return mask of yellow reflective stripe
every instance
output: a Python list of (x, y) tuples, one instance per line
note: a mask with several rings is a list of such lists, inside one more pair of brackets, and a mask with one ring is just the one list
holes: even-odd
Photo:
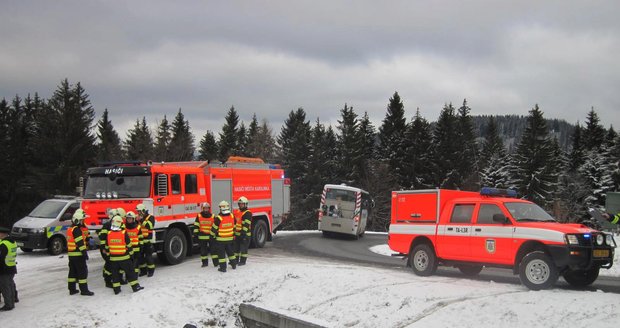
[(110, 257), (110, 261), (120, 261), (127, 260), (131, 257), (128, 255), (120, 256), (116, 256), (112, 255)]
[(68, 256), (72, 257), (77, 256), (82, 256), (82, 252), (74, 251), (70, 252), (68, 252)]
[(620, 220), (620, 213), (619, 213), (615, 215), (613, 220), (610, 222), (613, 224), (617, 224)]
[(221, 237), (217, 237), (216, 240), (219, 241), (232, 241), (233, 239), (233, 237), (227, 237), (219, 236)]

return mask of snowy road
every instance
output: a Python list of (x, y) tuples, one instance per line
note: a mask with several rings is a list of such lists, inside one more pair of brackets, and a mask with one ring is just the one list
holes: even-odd
[[(13, 311), (0, 314), (2, 327), (181, 327), (190, 321), (201, 327), (239, 327), (238, 304), (247, 302), (330, 327), (566, 327), (616, 327), (620, 321), (620, 307), (617, 294), (600, 291), (576, 291), (559, 288), (549, 291), (532, 292), (519, 284), (441, 275), (423, 278), (397, 268), (320, 259), (303, 255), (292, 255), (277, 249), (278, 240), (263, 249), (251, 250), (249, 265), (221, 275), (212, 267), (202, 268), (196, 255), (177, 266), (159, 266), (154, 277), (140, 280), (146, 290), (133, 294), (125, 285), (122, 293), (116, 296), (104, 286), (100, 275), (102, 263), (97, 251), (91, 251), (89, 265), (91, 289), (97, 294), (93, 297), (69, 296), (66, 288), (67, 258), (49, 256), (42, 252), (18, 255), (18, 274), (16, 279), (21, 301)], [(292, 238), (303, 239), (293, 233), (286, 233)]]

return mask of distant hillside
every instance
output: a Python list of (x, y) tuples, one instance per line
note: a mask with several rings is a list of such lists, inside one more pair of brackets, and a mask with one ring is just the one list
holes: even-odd
[[(513, 152), (518, 144), (521, 136), (527, 124), (526, 116), (514, 115), (496, 115), (494, 116), (500, 134), (508, 151)], [(557, 139), (561, 148), (566, 151), (570, 149), (571, 145), (571, 137), (575, 126), (563, 120), (555, 119), (547, 119), (547, 124), (550, 134)], [(484, 138), (487, 134), (487, 125), (490, 115), (484, 115), (480, 116), (472, 116), (474, 126), (479, 137)]]

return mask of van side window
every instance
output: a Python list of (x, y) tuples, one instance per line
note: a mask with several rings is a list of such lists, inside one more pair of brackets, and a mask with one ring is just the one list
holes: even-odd
[(181, 179), (180, 174), (171, 174), (170, 176), (171, 182), (172, 194), (181, 194)]
[(186, 175), (185, 176), (185, 194), (196, 194), (197, 192), (197, 176), (194, 174), (188, 174)]
[(474, 204), (458, 204), (454, 206), (454, 207), (450, 221), (452, 223), (471, 223), (473, 213), (475, 206)]
[(478, 214), (477, 223), (480, 224), (498, 224), (493, 221), (493, 216), (496, 214), (500, 214), (504, 215), (500, 208), (496, 205), (492, 204), (482, 204), (480, 207)]
[(78, 203), (74, 203), (70, 205), (65, 212), (64, 215), (73, 216), (73, 215), (78, 208), (80, 208), (80, 204)]

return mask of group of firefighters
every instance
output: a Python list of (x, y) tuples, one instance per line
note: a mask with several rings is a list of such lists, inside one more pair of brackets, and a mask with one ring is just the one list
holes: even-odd
[[(153, 277), (155, 269), (153, 251), (155, 217), (149, 213), (144, 204), (137, 204), (136, 213), (132, 211), (126, 212), (123, 208), (111, 209), (108, 213), (109, 221), (104, 224), (98, 234), (100, 242), (99, 247), (104, 262), (103, 275), (106, 287), (112, 288), (115, 294), (120, 294), (122, 284), (129, 284), (134, 292), (143, 290), (138, 281), (139, 276)], [(219, 214), (213, 214), (209, 203), (205, 202), (201, 204), (201, 210), (195, 219), (193, 232), (194, 241), (199, 244), (202, 267), (208, 267), (210, 257), (215, 267), (221, 272), (226, 272), (228, 262), (233, 269), (246, 264), (251, 235), (252, 214), (248, 208), (249, 200), (245, 197), (239, 197), (238, 202), (240, 214), (236, 217), (231, 213), (230, 204), (225, 201), (219, 202)], [(70, 220), (72, 224), (67, 231), (67, 250), (69, 261), (68, 286), (70, 295), (80, 294), (86, 296), (95, 295), (88, 287), (88, 248), (91, 237), (88, 229), (83, 222), (87, 216), (83, 209), (77, 209)], [(11, 230), (0, 227), (0, 291), (5, 303), (0, 311), (12, 310), (18, 300), (15, 284), (17, 244), (8, 235)]]

